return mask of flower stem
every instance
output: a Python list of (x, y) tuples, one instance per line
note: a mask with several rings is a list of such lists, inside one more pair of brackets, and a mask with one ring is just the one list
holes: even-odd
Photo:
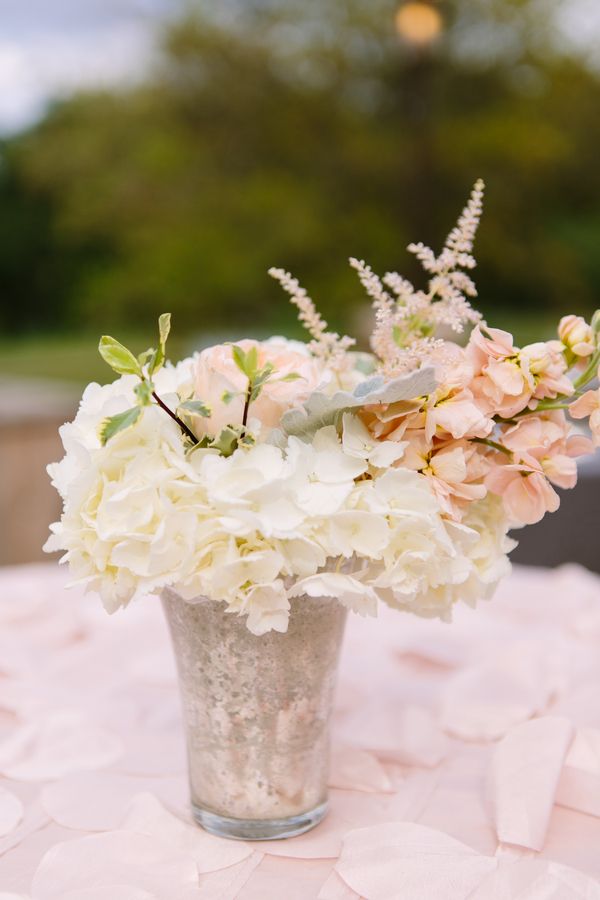
[(501, 444), (490, 439), (478, 438), (473, 438), (472, 440), (473, 442), (488, 446), (509, 456), (512, 456), (512, 452), (502, 445)]
[(585, 371), (578, 377), (574, 383), (575, 388), (578, 389), (584, 387), (595, 376), (600, 360), (598, 350), (592, 356)]
[(152, 396), (158, 405), (178, 424), (181, 429), (192, 441), (195, 445), (199, 443), (198, 439), (187, 425), (162, 401), (155, 391), (153, 391)]
[(248, 378), (248, 385), (246, 393), (244, 406), (242, 420), (242, 424), (245, 429), (247, 426), (247, 422), (251, 400), (252, 389), (253, 389), (252, 379)]

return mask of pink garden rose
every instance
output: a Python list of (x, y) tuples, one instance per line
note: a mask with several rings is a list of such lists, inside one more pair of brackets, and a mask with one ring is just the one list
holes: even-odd
[[(325, 378), (322, 364), (305, 352), (301, 344), (280, 339), (272, 339), (266, 342), (243, 340), (236, 343), (247, 353), (254, 346), (258, 349), (259, 368), (270, 362), (274, 367), (274, 373), (250, 408), (250, 419), (258, 419), (263, 427), (269, 429), (277, 427), (282, 415), (287, 409), (302, 404)], [(241, 424), (248, 380), (233, 360), (232, 345), (223, 344), (208, 348), (200, 353), (196, 361), (194, 377), (195, 398), (204, 401), (210, 406), (212, 413), (209, 418), (197, 418), (196, 428), (198, 434), (217, 435), (227, 424)], [(300, 377), (286, 382), (282, 379), (293, 374)]]

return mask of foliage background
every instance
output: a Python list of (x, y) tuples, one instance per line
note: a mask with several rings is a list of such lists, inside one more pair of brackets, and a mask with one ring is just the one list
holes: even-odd
[(399, 37), (394, 23), (399, 3), (385, 0), (198, 0), (174, 4), (169, 18), (157, 22), (155, 62), (136, 86), (107, 91), (82, 90), (50, 107), (39, 123), (1, 141), (0, 157), (0, 370), (88, 379), (97, 372), (88, 350), (99, 331), (134, 337), (152, 328), (157, 314), (170, 309), (184, 349), (225, 335), (258, 334), (294, 329), (294, 314), (265, 272), (271, 264), (286, 267), (299, 277), (336, 328), (365, 332), (366, 303), (345, 259), (351, 254), (367, 259), (376, 270), (397, 269), (410, 277), (417, 274), (404, 246), (412, 239), (440, 246), (478, 175), (488, 183), (486, 212), (478, 243), (480, 306), (495, 324), (511, 327), (525, 340), (566, 312), (589, 313), (598, 303), (600, 280), (600, 115), (600, 76), (592, 61), (566, 41), (560, 27), (561, 0), (430, 0), (444, 23), (439, 38), (421, 47)]

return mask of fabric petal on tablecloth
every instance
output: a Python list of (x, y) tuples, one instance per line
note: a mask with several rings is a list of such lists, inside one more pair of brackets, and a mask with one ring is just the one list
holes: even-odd
[(375, 793), (381, 792), (385, 793), (393, 790), (390, 780), (383, 767), (374, 754), (355, 748), (334, 748), (332, 752), (330, 769), (329, 786), (335, 788), (361, 791)]
[[(122, 752), (121, 740), (77, 713), (67, 711), (49, 714), (39, 726), (33, 727), (26, 725), (11, 738), (10, 752), (5, 744), (5, 762), (0, 764), (0, 771), (9, 778), (27, 781), (42, 781), (60, 778), (70, 773), (106, 767), (115, 761)], [(0, 744), (0, 760), (3, 756), (3, 746)]]
[(156, 894), (149, 892), (142, 888), (136, 888), (126, 884), (124, 885), (113, 885), (101, 887), (91, 887), (68, 892), (61, 897), (61, 900), (157, 900)]
[(200, 873), (208, 873), (234, 865), (250, 857), (254, 851), (250, 844), (240, 841), (233, 841), (213, 836), (194, 824), (185, 822), (168, 812), (154, 795), (147, 793), (142, 793), (133, 798), (127, 814), (120, 825), (121, 829), (151, 836), (159, 840), (166, 846), (177, 849), (194, 859)]
[(560, 775), (568, 748), (573, 736), (573, 727), (567, 719), (560, 717), (542, 717), (522, 724), (513, 728), (496, 747), (492, 760), (490, 778), (496, 830), (500, 841), (540, 851), (543, 847)]
[(360, 896), (347, 885), (335, 870), (334, 870), (322, 887), (318, 895), (317, 900), (360, 900)]
[(466, 668), (450, 678), (444, 688), (441, 718), (442, 727), (451, 734), (464, 740), (495, 740), (501, 737), (512, 727), (543, 711), (551, 698), (563, 685), (565, 661), (563, 644), (557, 643), (547, 647), (541, 643), (519, 641), (503, 649), (502, 653), (491, 659)]
[(556, 794), (556, 803), (600, 818), (600, 729), (583, 728), (578, 730), (566, 758), (559, 782)]
[(32, 884), (32, 894), (35, 900), (62, 900), (71, 891), (76, 897), (85, 889), (126, 885), (134, 890), (144, 890), (157, 900), (193, 900), (197, 897), (198, 875), (196, 865), (192, 857), (175, 848), (171, 844), (148, 835), (125, 831), (113, 832), (87, 836), (53, 846), (43, 857), (35, 873)]
[(386, 695), (368, 699), (368, 719), (364, 703), (357, 703), (349, 707), (335, 724), (334, 735), (345, 744), (362, 747), (386, 759), (405, 765), (433, 768), (439, 764), (446, 754), (448, 741), (430, 711), (423, 707), (399, 705)]
[(12, 832), (23, 818), (24, 809), (21, 800), (11, 792), (4, 788), (0, 787), (0, 837), (4, 836)]
[(344, 839), (342, 853), (335, 869), (350, 888), (369, 900), (398, 900), (405, 897), (411, 900), (466, 900), (474, 890), (498, 866), (495, 858), (482, 856), (469, 847), (443, 833), (418, 824), (403, 822), (391, 822), (350, 832)]
[(469, 896), (469, 900), (600, 900), (600, 884), (588, 876), (565, 865), (538, 858), (512, 858), (499, 857), (498, 862), (498, 869)]
[[(115, 774), (111, 772), (75, 773), (44, 787), (40, 796), (41, 805), (53, 820), (64, 827), (84, 831), (107, 831), (118, 827), (123, 819), (133, 798), (144, 790), (157, 794), (162, 798), (168, 796), (176, 801), (182, 793), (178, 779), (151, 779)], [(187, 801), (187, 790), (184, 786), (185, 793)]]
[(234, 900), (238, 897), (239, 893), (251, 877), (265, 856), (260, 851), (254, 851), (248, 858), (237, 864), (229, 867), (201, 875), (198, 893), (194, 895), (194, 900), (210, 900)]

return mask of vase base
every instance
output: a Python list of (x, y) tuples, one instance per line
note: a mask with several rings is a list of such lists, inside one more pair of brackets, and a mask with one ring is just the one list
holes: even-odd
[(192, 813), (197, 823), (210, 833), (221, 837), (247, 841), (272, 840), (288, 838), (301, 834), (313, 828), (323, 819), (327, 811), (326, 802), (311, 810), (301, 814), (284, 818), (259, 820), (230, 818), (219, 815), (192, 804)]

